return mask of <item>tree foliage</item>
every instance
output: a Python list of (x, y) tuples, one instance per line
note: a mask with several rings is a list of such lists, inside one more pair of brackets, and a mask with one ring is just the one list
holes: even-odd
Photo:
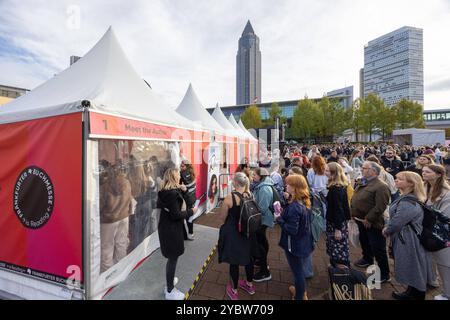
[(396, 118), (398, 125), (399, 129), (414, 128), (425, 128), (425, 122), (423, 118), (423, 106), (418, 103), (414, 102), (404, 99), (403, 99), (398, 102), (394, 108), (396, 113)]
[(241, 116), (241, 119), (243, 123), (246, 128), (252, 128), (256, 129), (262, 127), (262, 123), (261, 119), (260, 112), (256, 105), (251, 105), (253, 106), (248, 107)]
[(269, 125), (274, 125), (276, 121), (276, 118), (281, 118), (282, 113), (282, 109), (279, 107), (278, 103), (273, 103), (268, 113), (269, 113), (269, 117), (268, 122)]

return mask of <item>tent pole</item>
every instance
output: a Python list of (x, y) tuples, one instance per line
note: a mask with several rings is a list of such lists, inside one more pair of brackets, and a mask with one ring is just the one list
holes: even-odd
[(88, 178), (87, 175), (88, 158), (88, 142), (90, 125), (89, 124), (89, 105), (83, 105), (82, 128), (82, 209), (82, 222), (83, 228), (82, 232), (83, 260), (83, 269), (84, 291), (84, 297), (87, 301), (90, 297), (91, 289), (90, 250), (90, 223), (88, 206), (87, 195)]

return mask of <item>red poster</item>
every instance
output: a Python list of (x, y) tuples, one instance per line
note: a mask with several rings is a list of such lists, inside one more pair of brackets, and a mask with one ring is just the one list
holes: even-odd
[(8, 124), (0, 124), (0, 268), (16, 271), (55, 282), (62, 283), (75, 272), (81, 276), (74, 279), (83, 282), (82, 267), (82, 122), (81, 113)]

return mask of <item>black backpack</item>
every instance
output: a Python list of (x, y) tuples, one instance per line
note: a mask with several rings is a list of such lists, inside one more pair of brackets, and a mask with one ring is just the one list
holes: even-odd
[(261, 227), (262, 223), (262, 216), (260, 212), (259, 208), (256, 202), (252, 196), (248, 198), (243, 197), (240, 193), (234, 192), (232, 194), (236, 195), (240, 198), (241, 202), (241, 208), (238, 221), (237, 229), (240, 234), (248, 239), (255, 234), (257, 230)]
[(447, 247), (447, 244), (450, 240), (449, 233), (450, 235), (450, 219), (446, 216), (440, 211), (419, 201), (416, 201), (412, 199), (407, 200), (419, 204), (422, 208), (424, 213), (424, 217), (422, 223), (422, 232), (419, 233), (411, 222), (407, 224), (412, 228), (412, 229), (419, 239), (421, 244), (427, 251), (434, 252), (438, 251)]
[(272, 185), (271, 187), (273, 195), (273, 200), (270, 205), (269, 208), (269, 209), (273, 214), (275, 211), (273, 204), (277, 201), (279, 201), (282, 206), (285, 204), (283, 200), (281, 199), (280, 194), (279, 194), (277, 189)]

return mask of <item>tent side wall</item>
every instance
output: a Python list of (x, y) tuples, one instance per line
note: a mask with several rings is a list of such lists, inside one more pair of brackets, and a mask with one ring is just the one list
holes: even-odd
[(71, 114), (0, 125), (0, 177), (2, 193), (0, 192), (0, 249), (0, 288), (20, 297), (28, 299), (67, 299), (83, 297), (83, 289), (70, 288), (66, 286), (68, 280), (72, 279), (83, 286), (85, 282), (83, 266), (82, 170), (82, 112)]
[[(157, 195), (163, 175), (167, 168), (179, 165), (182, 157), (191, 161), (196, 169), (197, 181), (205, 181), (208, 163), (204, 163), (203, 157), (208, 151), (210, 133), (158, 124), (134, 118), (126, 118), (104, 113), (90, 112), (90, 134), (88, 144), (88, 156), (87, 167), (88, 182), (87, 201), (89, 205), (90, 237), (90, 283), (89, 298), (102, 299), (109, 289), (122, 282), (137, 265), (160, 246), (157, 231), (160, 211), (156, 206)], [(142, 198), (146, 201), (137, 200), (126, 215), (116, 220), (108, 220), (109, 214), (107, 200), (115, 195), (110, 191), (117, 177), (111, 173), (122, 170), (130, 184), (132, 195), (126, 195), (126, 191), (121, 195), (127, 202)], [(110, 237), (116, 227), (121, 233), (129, 235), (129, 240)], [(150, 183), (142, 183), (147, 175), (151, 177)], [(201, 182), (198, 187), (200, 192), (207, 186)], [(133, 175), (143, 170), (146, 174), (142, 175)], [(138, 188), (143, 185), (145, 189)]]

